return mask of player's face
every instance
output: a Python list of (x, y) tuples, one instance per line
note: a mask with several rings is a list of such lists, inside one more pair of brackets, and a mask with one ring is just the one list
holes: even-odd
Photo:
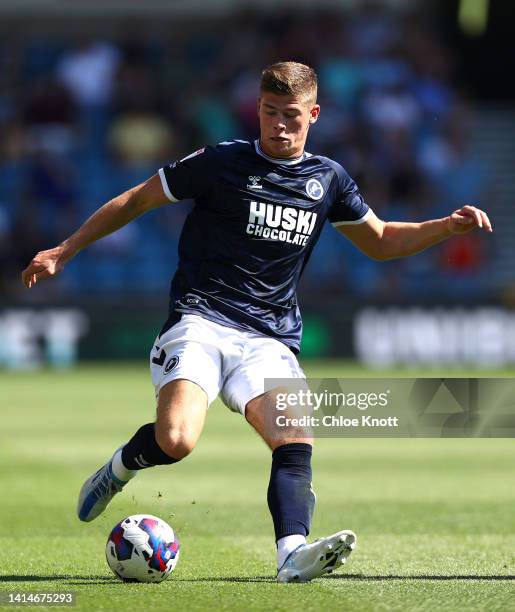
[(294, 158), (302, 155), (307, 137), (309, 126), (317, 120), (321, 108), (316, 104), (311, 104), (292, 96), (280, 95), (263, 91), (258, 101), (258, 111), (260, 123), (260, 144), (263, 151), (270, 156), (280, 158)]

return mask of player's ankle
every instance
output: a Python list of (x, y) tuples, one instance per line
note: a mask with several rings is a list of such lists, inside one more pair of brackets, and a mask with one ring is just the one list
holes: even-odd
[(122, 458), (122, 450), (120, 447), (115, 453), (112, 460), (112, 470), (114, 477), (123, 482), (127, 482), (137, 474), (137, 471), (128, 469), (123, 463)]
[(282, 538), (277, 541), (277, 565), (278, 569), (280, 569), (290, 554), (300, 546), (306, 543), (306, 536), (299, 534), (295, 534), (293, 535), (289, 535)]

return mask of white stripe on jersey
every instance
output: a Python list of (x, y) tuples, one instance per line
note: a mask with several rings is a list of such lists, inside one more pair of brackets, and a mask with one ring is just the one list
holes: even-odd
[(337, 227), (345, 225), (355, 225), (364, 223), (370, 217), (372, 213), (372, 209), (369, 208), (365, 214), (360, 219), (348, 221), (344, 221), (334, 222), (332, 223), (333, 227)]
[(163, 190), (167, 198), (172, 202), (177, 202), (178, 200), (171, 192), (169, 189), (164, 172), (164, 168), (160, 168), (158, 172), (161, 182)]
[(250, 142), (245, 140), (237, 139), (233, 139), (235, 140), (227, 141), (223, 141), (217, 144), (222, 145), (231, 145), (236, 143), (249, 144), (250, 144)]
[(179, 160), (181, 162), (183, 162), (187, 160), (197, 156), (205, 152), (205, 147), (200, 149), (199, 149), (188, 155), (184, 157)]

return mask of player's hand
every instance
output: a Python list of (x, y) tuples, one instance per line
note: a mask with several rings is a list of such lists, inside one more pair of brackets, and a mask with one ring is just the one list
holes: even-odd
[(67, 260), (65, 256), (63, 247), (59, 246), (52, 249), (38, 252), (27, 267), (22, 273), (22, 281), (26, 288), (31, 288), (38, 281), (55, 275), (62, 271)]
[(471, 205), (466, 205), (456, 210), (448, 217), (448, 227), (450, 232), (454, 234), (465, 234), (477, 228), (481, 228), (489, 232), (493, 231), (491, 223), (486, 213), (483, 211)]

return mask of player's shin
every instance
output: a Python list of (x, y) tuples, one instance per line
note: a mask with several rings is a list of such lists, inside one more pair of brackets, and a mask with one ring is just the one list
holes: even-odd
[(278, 567), (280, 568), (290, 553), (304, 543), (309, 532), (315, 503), (315, 497), (311, 484), (312, 475), (311, 464), (312, 447), (308, 444), (302, 443), (291, 443), (277, 447), (274, 451), (272, 457), (272, 466), (267, 498), (274, 525), (275, 535), (277, 543)]

